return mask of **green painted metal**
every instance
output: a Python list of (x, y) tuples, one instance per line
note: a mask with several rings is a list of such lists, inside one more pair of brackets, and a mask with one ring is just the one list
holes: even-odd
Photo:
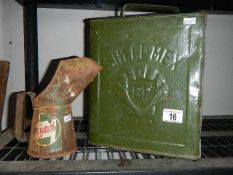
[[(59, 112), (56, 113), (56, 115), (50, 115), (52, 114), (48, 112), (46, 113), (39, 113), (38, 119), (39, 117), (39, 119), (36, 126), (37, 131), (36, 134), (36, 138), (34, 138), (36, 143), (41, 146), (49, 146), (51, 152), (56, 152), (62, 150), (63, 145), (62, 144), (61, 128), (61, 124), (65, 125), (65, 122), (63, 122), (64, 118), (64, 112), (62, 113), (60, 109)], [(72, 120), (73, 119), (69, 120), (72, 121)]]
[(103, 71), (99, 74), (97, 79), (91, 84), (89, 102), (90, 107), (89, 126), (89, 141), (93, 144), (113, 147), (148, 153), (155, 153), (161, 155), (180, 157), (192, 159), (198, 159), (200, 156), (200, 139), (202, 95), (202, 83), (204, 59), (204, 33), (206, 20), (205, 14), (199, 13), (191, 13), (189, 14), (173, 14), (130, 16), (123, 18), (110, 18), (94, 19), (90, 20), (90, 57), (94, 59), (104, 67)]

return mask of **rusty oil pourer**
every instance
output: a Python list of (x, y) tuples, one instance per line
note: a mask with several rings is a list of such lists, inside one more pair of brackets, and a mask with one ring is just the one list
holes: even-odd
[(19, 112), (16, 116), (16, 138), (19, 140), (23, 140), (24, 136), (22, 123), (23, 123), (22, 109), (22, 103), (27, 94), (31, 97), (33, 109), (33, 115), (31, 125), (31, 129), (27, 153), (33, 157), (45, 159), (60, 157), (71, 154), (77, 150), (76, 141), (76, 137), (75, 133), (71, 107), (71, 104), (74, 100), (95, 77), (102, 67), (92, 60), (84, 57), (81, 58), (75, 57), (73, 58), (59, 61), (59, 63), (54, 75), (46, 88), (41, 93), (37, 95), (33, 92), (23, 92), (18, 95), (17, 100), (17, 106), (21, 106), (17, 111)]

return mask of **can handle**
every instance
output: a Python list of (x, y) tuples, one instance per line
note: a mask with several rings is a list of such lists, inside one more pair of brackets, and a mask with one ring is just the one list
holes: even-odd
[(25, 111), (24, 111), (26, 95), (29, 95), (31, 98), (32, 100), (35, 95), (35, 93), (33, 92), (21, 92), (16, 95), (16, 105), (15, 122), (15, 135), (16, 139), (20, 142), (24, 142), (28, 141), (26, 134), (24, 131), (25, 126), (29, 126), (29, 122), (27, 121), (25, 121)]
[(120, 16), (123, 18), (124, 18), (125, 14), (124, 14), (126, 10), (129, 10), (129, 8), (132, 12), (132, 10), (139, 11), (151, 12), (162, 13), (179, 13), (179, 8), (174, 6), (165, 6), (161, 5), (145, 4), (128, 3), (126, 4), (122, 7)]
[(25, 92), (22, 92), (16, 95), (16, 105), (15, 122), (15, 136), (18, 141), (22, 142), (27, 141), (27, 138), (25, 133), (24, 132), (24, 112), (25, 96), (26, 96)]

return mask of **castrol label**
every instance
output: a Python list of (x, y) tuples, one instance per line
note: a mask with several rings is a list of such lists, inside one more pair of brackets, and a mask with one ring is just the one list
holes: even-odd
[[(36, 143), (40, 145), (45, 146), (51, 145), (57, 141), (60, 136), (61, 130), (61, 126), (59, 120), (55, 117), (57, 116), (51, 116), (47, 114), (43, 113), (41, 113), (39, 117), (40, 121), (36, 124), (36, 131), (35, 135)], [(59, 145), (58, 143), (57, 145)]]

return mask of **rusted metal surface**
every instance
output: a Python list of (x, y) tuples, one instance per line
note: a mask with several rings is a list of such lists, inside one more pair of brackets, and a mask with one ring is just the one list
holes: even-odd
[(18, 141), (22, 142), (27, 141), (26, 133), (24, 132), (25, 124), (25, 117), (24, 119), (25, 114), (24, 110), (25, 98), (26, 93), (20, 93), (16, 95), (16, 110), (15, 115), (16, 113), (15, 120), (15, 136)]
[(10, 66), (9, 62), (2, 60), (0, 60), (0, 130), (1, 132), (1, 127), (2, 117), (4, 106), (6, 91), (8, 77), (9, 69), (9, 64)]
[[(31, 129), (28, 149), (27, 153), (33, 157), (46, 158), (61, 157), (72, 153), (77, 150), (76, 143), (76, 137), (73, 122), (72, 114), (71, 109), (71, 105), (63, 105), (65, 106), (60, 106), (42, 107), (34, 108), (34, 112), (33, 116)], [(64, 119), (67, 115), (68, 119)]]
[(17, 118), (16, 135), (18, 140), (25, 139), (24, 132), (22, 134), (23, 124), (23, 109), (22, 104), (26, 94), (30, 96), (32, 100), (33, 110), (33, 114), (28, 149), (27, 153), (33, 157), (45, 159), (60, 157), (71, 154), (77, 150), (76, 141), (76, 136), (73, 122), (73, 118), (71, 104), (74, 100), (95, 77), (101, 69), (101, 66), (91, 59), (83, 57), (81, 58), (75, 57), (68, 59), (59, 61), (58, 66), (52, 79), (46, 88), (38, 95), (32, 92), (24, 92), (18, 95), (18, 100), (17, 107), (19, 107)]
[(101, 69), (101, 67), (93, 60), (83, 57), (81, 58), (74, 58), (65, 60), (61, 60), (60, 62), (53, 78), (47, 87), (34, 99), (33, 103), (34, 107), (43, 106), (63, 105), (72, 103), (74, 100), (94, 78)]

